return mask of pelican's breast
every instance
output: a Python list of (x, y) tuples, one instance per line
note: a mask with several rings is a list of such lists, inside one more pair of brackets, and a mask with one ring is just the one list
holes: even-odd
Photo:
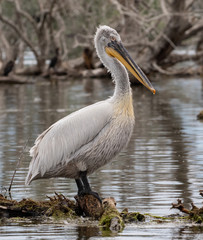
[(114, 113), (116, 117), (123, 118), (123, 121), (127, 121), (129, 119), (133, 119), (134, 121), (134, 111), (133, 106), (131, 93), (126, 95), (125, 95), (115, 101), (114, 106)]
[(79, 152), (74, 155), (73, 159), (76, 163), (78, 169), (82, 168), (83, 169), (87, 170), (88, 174), (92, 173), (97, 169), (108, 163), (111, 160), (126, 146), (130, 139), (133, 130), (134, 124), (134, 114), (131, 95), (123, 96), (123, 99), (111, 99), (113, 106), (113, 112), (112, 117), (110, 121), (106, 127), (101, 131), (95, 139), (88, 144), (82, 147)]

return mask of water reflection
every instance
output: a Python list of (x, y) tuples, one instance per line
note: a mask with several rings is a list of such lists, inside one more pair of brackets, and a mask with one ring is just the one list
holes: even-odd
[(87, 240), (95, 236), (101, 236), (101, 234), (100, 229), (96, 227), (94, 227), (88, 226), (90, 227), (83, 226), (79, 226), (81, 227), (77, 227), (76, 230), (77, 234), (75, 235), (77, 235), (76, 239), (79, 240)]
[(115, 239), (141, 240), (148, 239), (152, 240), (167, 239), (191, 240), (195, 239), (199, 240), (202, 239), (203, 226), (190, 226), (188, 225), (184, 226), (180, 224), (170, 224), (134, 225), (127, 226), (122, 233), (112, 234), (100, 231), (99, 228), (90, 226), (79, 226), (77, 227), (73, 225), (65, 223), (63, 224), (48, 225), (44, 224), (42, 225), (34, 223), (36, 224), (22, 225), (16, 230), (17, 226), (13, 224), (5, 226), (0, 226), (1, 238), (3, 240), (9, 240), (11, 239), (16, 240), (35, 239), (39, 240), (48, 239), (53, 239), (53, 240), (58, 238), (62, 240), (78, 240)]
[[(193, 200), (198, 206), (202, 201), (198, 192), (202, 187), (203, 153), (203, 122), (197, 120), (196, 116), (203, 107), (202, 79), (164, 79), (154, 83), (157, 93), (154, 97), (149, 91), (141, 87), (133, 87), (136, 122), (132, 138), (127, 148), (111, 163), (101, 169), (90, 177), (91, 184), (96, 191), (100, 192), (102, 196), (115, 196), (119, 210), (127, 206), (132, 211), (149, 212), (153, 214), (165, 215), (177, 212), (170, 209), (170, 204), (180, 197), (187, 205)], [(89, 79), (81, 81), (74, 80), (67, 82), (63, 82), (53, 85), (49, 83), (41, 83), (30, 85), (1, 85), (0, 92), (0, 186), (8, 187), (20, 153), (28, 138), (28, 146), (22, 160), (21, 166), (17, 172), (14, 182), (12, 193), (14, 199), (20, 199), (26, 196), (36, 199), (44, 199), (46, 195), (51, 195), (56, 191), (73, 198), (76, 192), (76, 187), (74, 181), (69, 179), (61, 179), (41, 180), (34, 182), (28, 188), (23, 185), (30, 159), (28, 155), (29, 148), (39, 134), (57, 120), (80, 108), (106, 98), (113, 94), (113, 85), (110, 80), (100, 79)], [(83, 235), (88, 239), (88, 235), (91, 231), (79, 227), (76, 231), (80, 240)], [(100, 231), (93, 229), (93, 235), (98, 236)], [(128, 234), (126, 229), (120, 236)], [(178, 233), (168, 231), (169, 235)], [(130, 229), (130, 235), (134, 232)]]

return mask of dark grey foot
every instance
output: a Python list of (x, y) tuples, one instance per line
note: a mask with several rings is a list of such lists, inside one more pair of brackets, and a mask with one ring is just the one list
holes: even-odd
[(98, 199), (100, 202), (101, 204), (102, 202), (102, 201), (98, 194), (98, 193), (92, 191), (89, 183), (87, 177), (87, 171), (83, 171), (85, 172), (80, 172), (80, 178), (76, 179), (75, 179), (78, 189), (78, 196), (91, 195)]
[(102, 202), (102, 201), (98, 193), (93, 191), (83, 190), (82, 190), (78, 192), (78, 196), (92, 195), (93, 196), (99, 200), (101, 204)]

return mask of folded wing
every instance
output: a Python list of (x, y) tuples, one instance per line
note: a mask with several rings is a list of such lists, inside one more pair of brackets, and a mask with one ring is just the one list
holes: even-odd
[(45, 131), (36, 139), (35, 144), (30, 150), (30, 154), (32, 158), (29, 168), (29, 171), (26, 180), (26, 184), (28, 184), (38, 175), (43, 176), (50, 169), (52, 169), (62, 161), (66, 161), (68, 162), (72, 154), (77, 151), (83, 146), (93, 140), (98, 134), (108, 123), (111, 119), (113, 110), (110, 101), (102, 101), (84, 108), (69, 115), (56, 122)]

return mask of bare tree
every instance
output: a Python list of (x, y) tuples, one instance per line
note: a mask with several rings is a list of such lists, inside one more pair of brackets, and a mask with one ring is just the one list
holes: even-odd
[[(181, 57), (174, 54), (173, 51), (185, 41), (197, 37), (199, 33), (203, 30), (203, 17), (201, 8), (203, 7), (203, 3), (201, 1), (187, 0), (175, 1), (177, 0), (165, 0), (157, 1), (153, 0), (149, 1), (136, 1), (112, 0), (111, 1), (118, 10), (122, 18), (121, 24), (121, 35), (124, 33), (126, 38), (131, 40), (125, 44), (135, 51), (135, 56), (146, 72), (154, 71), (158, 71), (162, 73), (169, 74), (185, 73), (185, 69), (174, 71), (165, 69), (166, 65), (168, 67), (178, 62), (188, 60), (192, 56), (185, 56)], [(192, 58), (196, 59), (200, 57), (202, 52)], [(125, 26), (128, 26), (126, 30)], [(122, 31), (125, 27), (125, 31)]]
[(133, 53), (136, 60), (142, 67), (146, 73), (153, 71), (169, 74), (186, 73), (186, 69), (172, 70), (172, 66), (178, 62), (190, 59), (197, 60), (201, 59), (202, 53), (201, 47), (196, 55), (178, 55), (173, 51), (182, 44), (188, 44), (201, 45), (203, 25), (203, 16), (202, 12), (203, 4), (201, 0), (126, 0), (105, 0), (101, 1), (89, 0), (78, 0), (76, 5), (74, 0), (66, 0), (62, 1), (50, 0), (37, 0), (33, 1), (15, 0), (0, 0), (0, 56), (2, 60), (13, 58), (18, 55), (18, 66), (22, 67), (23, 59), (23, 54), (25, 50), (31, 51), (35, 56), (37, 63), (36, 71), (40, 73), (47, 69), (46, 60), (53, 58), (57, 48), (59, 50), (59, 54), (58, 58), (63, 62), (81, 56), (84, 48), (88, 48), (93, 51), (93, 38), (95, 30), (98, 25), (105, 24), (109, 25), (117, 30), (122, 37), (125, 46)]
[[(23, 9), (22, 4), (23, 6), (23, 1), (16, 0), (14, 1), (9, 1), (10, 4), (12, 4), (13, 11), (14, 13), (12, 18), (8, 18), (7, 16), (3, 14), (2, 7), (2, 3), (0, 6), (1, 7), (0, 12), (0, 21), (5, 24), (0, 28), (10, 28), (10, 31), (4, 31), (7, 35), (8, 32), (14, 32), (19, 39), (28, 47), (30, 51), (32, 51), (35, 57), (37, 62), (38, 70), (41, 71), (44, 69), (46, 57), (48, 52), (50, 48), (51, 41), (50, 32), (49, 34), (46, 32), (50, 31), (50, 28), (47, 28), (47, 25), (51, 23), (50, 19), (52, 15), (56, 1), (55, 0), (49, 1), (41, 1), (39, 11), (37, 14), (32, 14), (27, 11)], [(11, 44), (9, 44), (10, 49)], [(6, 7), (8, 6), (3, 6)]]

